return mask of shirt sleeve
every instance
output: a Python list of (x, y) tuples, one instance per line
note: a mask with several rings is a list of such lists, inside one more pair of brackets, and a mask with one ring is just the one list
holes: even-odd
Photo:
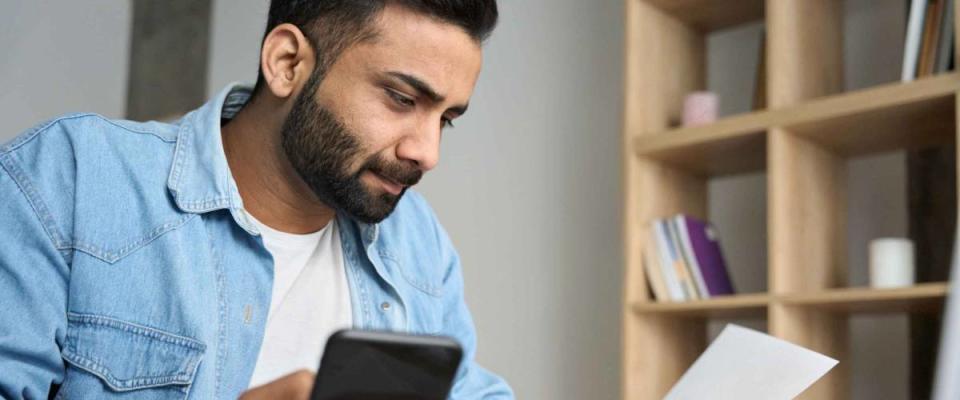
[(65, 259), (51, 239), (41, 220), (45, 207), (38, 198), (28, 198), (31, 194), (36, 195), (28, 179), (10, 153), (0, 153), (0, 306), (0, 390), (0, 399), (47, 399), (52, 385), (58, 385), (63, 379), (64, 365), (60, 355), (60, 347), (63, 342), (66, 328), (66, 303), (69, 268)]
[(474, 325), (464, 297), (464, 287), (460, 259), (446, 233), (440, 225), (435, 223), (441, 246), (441, 252), (446, 268), (444, 280), (444, 316), (443, 333), (456, 338), (463, 348), (464, 357), (456, 376), (450, 398), (455, 400), (492, 399), (514, 399), (514, 394), (504, 379), (485, 369), (475, 362), (477, 343)]

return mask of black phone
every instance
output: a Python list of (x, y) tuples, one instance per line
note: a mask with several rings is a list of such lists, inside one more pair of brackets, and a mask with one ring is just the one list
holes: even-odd
[(425, 336), (376, 331), (340, 330), (333, 334), (327, 341), (310, 400), (401, 400), (412, 399), (442, 400), (447, 398), (462, 358), (462, 348), (454, 339), (440, 336)]

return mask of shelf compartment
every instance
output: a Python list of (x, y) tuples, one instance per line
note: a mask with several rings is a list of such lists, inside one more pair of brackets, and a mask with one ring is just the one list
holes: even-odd
[(711, 176), (764, 170), (766, 155), (766, 130), (779, 126), (797, 135), (808, 138), (841, 155), (854, 156), (891, 150), (921, 147), (952, 142), (955, 125), (956, 94), (960, 89), (960, 73), (949, 73), (905, 83), (897, 83), (825, 97), (795, 106), (754, 112), (721, 119), (709, 125), (679, 128), (635, 137), (633, 146), (637, 156), (667, 163), (698, 174)]
[(808, 293), (784, 295), (778, 297), (777, 301), (787, 306), (808, 307), (835, 313), (884, 313), (907, 312), (936, 312), (941, 309), (949, 287), (947, 283), (925, 283), (909, 287), (884, 289), (862, 288), (853, 288), (835, 289)]
[(632, 308), (635, 313), (642, 314), (654, 314), (696, 318), (700, 317), (721, 318), (764, 318), (771, 298), (768, 294), (763, 293), (759, 294), (745, 294), (729, 296), (721, 296), (709, 299), (684, 302), (647, 302), (635, 303)]
[(761, 21), (764, 17), (765, 0), (738, 0), (733, 2), (726, 0), (642, 0), (655, 6), (686, 24), (702, 32), (707, 32), (726, 28), (755, 21)]

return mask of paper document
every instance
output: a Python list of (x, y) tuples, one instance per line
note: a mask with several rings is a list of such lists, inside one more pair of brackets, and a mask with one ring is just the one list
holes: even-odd
[(671, 400), (710, 399), (765, 400), (792, 399), (800, 394), (837, 364), (837, 360), (760, 332), (732, 324), (726, 326), (722, 332), (685, 373), (664, 399)]

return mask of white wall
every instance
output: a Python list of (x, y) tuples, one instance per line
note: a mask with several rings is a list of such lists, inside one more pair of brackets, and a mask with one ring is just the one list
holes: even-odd
[(105, 0), (92, 0), (80, 2), (67, 0), (44, 0), (40, 1), (0, 1), (0, 115), (0, 143), (5, 142), (22, 131), (49, 118), (68, 112), (89, 111), (116, 118), (123, 116), (126, 96), (129, 49), (129, 33), (133, 8), (127, 1)]
[[(462, 255), (468, 299), (478, 328), (480, 362), (508, 378), (520, 399), (613, 399), (619, 397), (621, 263), (619, 153), (621, 117), (622, 49), (622, 1), (585, 2), (576, 0), (500, 1), (501, 23), (485, 48), (484, 68), (468, 114), (444, 135), (440, 166), (426, 177), (418, 189), (429, 199)], [(265, 23), (266, 0), (214, 1), (209, 93), (234, 80), (255, 80), (259, 45)]]

